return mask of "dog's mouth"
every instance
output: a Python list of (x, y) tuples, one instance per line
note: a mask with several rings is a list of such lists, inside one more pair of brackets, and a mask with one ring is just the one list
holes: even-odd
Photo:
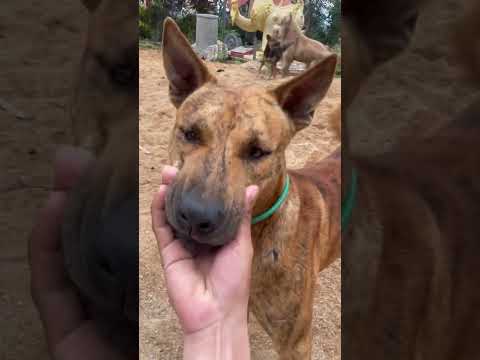
[(178, 240), (186, 250), (190, 252), (194, 256), (199, 256), (211, 253), (223, 245), (217, 245), (217, 246), (202, 242), (198, 240), (199, 239), (189, 235), (185, 235), (183, 232), (180, 232), (173, 227), (172, 227), (174, 238)]
[(230, 242), (233, 238), (228, 230), (224, 230), (224, 228), (218, 230), (214, 233), (207, 235), (203, 236), (195, 233), (190, 229), (185, 229), (178, 226), (176, 220), (169, 221), (167, 216), (167, 222), (172, 229), (174, 237), (179, 240), (183, 243), (188, 244), (193, 243), (199, 247), (212, 248), (217, 248), (225, 245)]
[[(194, 230), (190, 226), (180, 219), (178, 205), (180, 201), (180, 197), (185, 192), (180, 188), (173, 185), (167, 195), (166, 202), (166, 220), (172, 229), (174, 237), (179, 240), (188, 251), (195, 254), (199, 252), (209, 252), (230, 243), (234, 238), (237, 232), (241, 217), (241, 212), (234, 208), (225, 213), (224, 217), (220, 220), (218, 225), (213, 231), (206, 233), (202, 233), (202, 231)], [(207, 201), (204, 208), (208, 208), (209, 205)]]

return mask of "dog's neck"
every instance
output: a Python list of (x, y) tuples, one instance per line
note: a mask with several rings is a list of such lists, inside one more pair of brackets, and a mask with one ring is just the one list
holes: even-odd
[(284, 189), (287, 179), (287, 173), (285, 169), (277, 178), (276, 184), (273, 186), (274, 191), (266, 194), (262, 194), (260, 193), (255, 204), (253, 211), (253, 218), (263, 213), (272, 207), (279, 198)]
[(292, 23), (289, 27), (285, 37), (285, 42), (290, 42), (295, 43), (300, 37), (304, 36), (297, 24), (296, 25), (293, 21)]

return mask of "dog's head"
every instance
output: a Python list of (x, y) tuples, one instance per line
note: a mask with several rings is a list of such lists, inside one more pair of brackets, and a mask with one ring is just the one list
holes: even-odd
[(288, 32), (290, 28), (290, 26), (294, 25), (293, 22), (293, 17), (291, 13), (287, 13), (289, 14), (285, 14), (282, 16), (277, 16), (276, 21), (274, 21), (274, 24), (272, 28), (272, 35), (275, 39), (279, 40), (281, 39), (285, 39)]
[(139, 73), (138, 56), (138, 26), (137, 21), (138, 4), (131, 1), (99, 0), (81, 0), (89, 12), (89, 24), (82, 58), (79, 68), (71, 109), (71, 116), (73, 123), (73, 130), (76, 144), (87, 148), (98, 154), (105, 146), (108, 138), (112, 136), (111, 129), (118, 128), (111, 123), (134, 123), (138, 116), (138, 77)]
[(299, 11), (293, 14), (290, 12), (282, 12), (273, 15), (272, 33), (271, 35), (276, 39), (282, 41), (287, 40), (292, 41), (296, 37), (298, 33), (303, 32), (305, 29), (303, 13)]
[(129, 1), (103, 0), (82, 0), (89, 13), (88, 19), (89, 23), (76, 83), (71, 112), (75, 145), (91, 150), (96, 158), (87, 169), (71, 192), (64, 218), (62, 233), (62, 245), (68, 274), (87, 301), (88, 305), (93, 307), (101, 318), (108, 318), (115, 330), (115, 335), (124, 336), (117, 320), (128, 328), (128, 336), (132, 344), (122, 338), (119, 343), (130, 346), (133, 351), (139, 351), (133, 335), (137, 331), (138, 311), (138, 201), (138, 146), (136, 140), (130, 141), (138, 129), (138, 42), (137, 3)]
[(163, 59), (167, 77), (170, 83), (170, 97), (177, 110), (176, 121), (171, 136), (170, 161), (181, 169), (167, 197), (167, 218), (179, 237), (191, 243), (202, 243), (217, 247), (233, 239), (238, 227), (244, 207), (244, 191), (247, 186), (254, 184), (259, 186), (259, 194), (253, 212), (256, 215), (270, 208), (281, 191), (286, 170), (285, 149), (296, 132), (309, 125), (315, 108), (325, 95), (332, 81), (337, 58), (334, 54), (305, 73), (273, 89), (263, 89), (232, 84), (221, 84), (192, 50), (187, 40), (173, 21), (168, 18), (164, 24), (163, 41)]

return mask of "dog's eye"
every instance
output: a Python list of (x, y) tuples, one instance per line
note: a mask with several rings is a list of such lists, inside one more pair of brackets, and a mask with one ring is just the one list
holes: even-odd
[(110, 75), (113, 82), (119, 85), (124, 86), (130, 86), (134, 84), (137, 80), (137, 75), (134, 67), (127, 64), (120, 64), (111, 68)]
[(248, 158), (252, 160), (259, 160), (271, 154), (271, 152), (267, 150), (265, 150), (257, 146), (253, 146), (249, 149), (248, 154)]
[(104, 70), (114, 84), (126, 88), (138, 89), (138, 81), (139, 69), (137, 57), (137, 49), (133, 49), (122, 61), (116, 63), (112, 62), (101, 53), (95, 53), (94, 56), (97, 62)]
[(200, 137), (199, 132), (195, 129), (189, 129), (183, 130), (182, 128), (182, 132), (184, 137), (187, 142), (192, 143), (197, 143), (200, 141)]

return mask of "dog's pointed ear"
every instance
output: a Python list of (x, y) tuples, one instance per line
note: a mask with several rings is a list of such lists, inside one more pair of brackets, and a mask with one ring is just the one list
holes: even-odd
[(187, 39), (183, 34), (175, 22), (171, 18), (167, 18), (164, 23), (162, 44), (163, 46), (163, 61), (166, 75), (170, 83), (169, 92), (170, 90), (170, 99), (177, 109), (189, 95), (208, 82), (216, 82), (216, 80), (202, 61), (194, 52)]
[(337, 59), (336, 55), (332, 54), (319, 63), (302, 74), (285, 83), (280, 85), (271, 91), (271, 92), (277, 100), (279, 104), (293, 122), (297, 132), (306, 127), (311, 123), (315, 109), (326, 94), (330, 86), (334, 76)]
[(83, 5), (91, 12), (95, 11), (95, 10), (101, 2), (103, 0), (82, 0)]

